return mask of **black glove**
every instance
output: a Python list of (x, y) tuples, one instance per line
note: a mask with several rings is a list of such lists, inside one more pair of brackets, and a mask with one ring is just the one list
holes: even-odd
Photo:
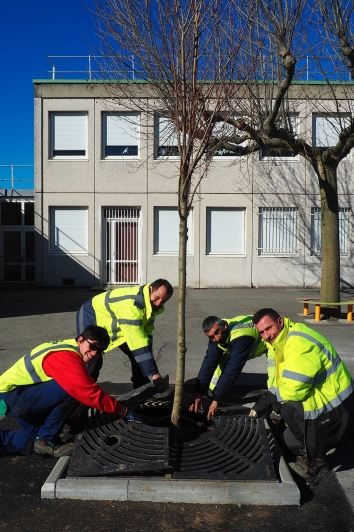
[(280, 413), (281, 404), (277, 400), (275, 395), (271, 392), (267, 390), (260, 398), (253, 407), (252, 411), (256, 413), (257, 417), (264, 417), (268, 416), (271, 412)]

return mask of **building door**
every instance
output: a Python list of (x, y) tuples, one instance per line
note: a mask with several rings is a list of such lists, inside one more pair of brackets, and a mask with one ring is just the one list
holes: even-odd
[(34, 216), (34, 203), (23, 200), (9, 200), (0, 203), (0, 216), (1, 220), (0, 229), (0, 282), (35, 282), (35, 267)]
[(105, 264), (103, 280), (104, 284), (141, 284), (140, 265), (140, 235), (141, 231), (140, 209), (134, 208), (103, 208), (104, 264)]

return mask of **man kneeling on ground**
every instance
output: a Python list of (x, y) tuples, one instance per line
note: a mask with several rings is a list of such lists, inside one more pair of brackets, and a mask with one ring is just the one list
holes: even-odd
[(280, 316), (274, 309), (267, 308), (259, 310), (252, 319), (259, 333), (268, 345), (268, 367), (273, 370), (268, 379), (268, 392), (260, 398), (251, 411), (250, 416), (264, 416), (274, 412), (281, 415), (287, 426), (282, 437), (289, 449), (297, 456), (296, 461), (289, 464), (296, 473), (304, 478), (313, 480), (316, 474), (328, 472), (326, 452), (340, 444), (352, 429), (354, 416), (354, 385), (348, 370), (329, 341), (321, 334), (301, 323), (294, 323), (288, 318)]
[(88, 363), (100, 357), (109, 344), (110, 340), (107, 330), (99, 326), (90, 325), (76, 338), (45, 343), (38, 346), (19, 360), (0, 376), (0, 407), (3, 413), (17, 421), (21, 428), (20, 430), (0, 430), (0, 453), (24, 452), (25, 448), (34, 440), (34, 452), (40, 455), (57, 457), (70, 455), (74, 444), (55, 445), (55, 441), (63, 428), (68, 411), (72, 409), (76, 401), (101, 411), (125, 417), (130, 421), (140, 421), (139, 416), (122, 405), (100, 387), (90, 376), (86, 367)]

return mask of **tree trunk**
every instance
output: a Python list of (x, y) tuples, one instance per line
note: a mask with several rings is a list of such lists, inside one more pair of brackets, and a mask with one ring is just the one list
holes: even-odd
[(186, 289), (186, 268), (187, 232), (187, 198), (183, 198), (180, 203), (179, 243), (179, 256), (178, 260), (179, 276), (178, 303), (178, 340), (176, 366), (176, 374), (175, 391), (173, 407), (171, 418), (171, 437), (178, 437), (179, 427), (179, 423), (183, 394), (185, 374), (185, 357), (186, 351), (185, 326)]
[[(340, 261), (339, 238), (338, 202), (337, 185), (337, 173), (336, 168), (326, 167), (325, 172), (325, 181), (321, 183), (320, 191), (321, 203), (321, 220), (322, 242), (322, 260), (321, 283), (320, 300), (326, 302), (340, 302)], [(340, 317), (340, 307), (333, 305), (324, 309), (325, 317)]]

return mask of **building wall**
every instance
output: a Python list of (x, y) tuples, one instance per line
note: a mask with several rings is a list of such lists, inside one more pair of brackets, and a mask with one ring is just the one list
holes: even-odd
[[(153, 119), (149, 113), (141, 112), (141, 134), (140, 157), (118, 160), (106, 160), (102, 158), (102, 113), (109, 111), (126, 111), (128, 104), (123, 99), (113, 104), (98, 85), (86, 83), (60, 83), (37, 81), (35, 87), (35, 186), (37, 246), (36, 284), (43, 286), (60, 286), (65, 285), (86, 286), (101, 285), (104, 281), (105, 259), (103, 255), (103, 208), (114, 207), (140, 209), (140, 239), (139, 282), (144, 283), (159, 277), (167, 277), (174, 286), (178, 284), (178, 254), (154, 254), (154, 208), (177, 207), (178, 159), (172, 157), (162, 160), (154, 160)], [(320, 286), (320, 258), (310, 254), (311, 207), (319, 207), (318, 185), (314, 173), (308, 164), (300, 157), (289, 161), (261, 160), (258, 153), (247, 158), (225, 158), (215, 157), (200, 186), (193, 205), (192, 220), (192, 248), (187, 260), (187, 286), (197, 288), (217, 287)], [(297, 231), (298, 241), (297, 253), (289, 256), (263, 255), (259, 253), (259, 209), (266, 207), (289, 207), (298, 209)], [(88, 113), (88, 133), (87, 156), (79, 160), (54, 160), (50, 158), (50, 112), (81, 111)], [(69, 253), (60, 255), (51, 253), (50, 211), (54, 207), (88, 207), (88, 253)], [(245, 251), (238, 254), (207, 254), (207, 209), (244, 209)], [(339, 164), (339, 206), (350, 209), (350, 234), (353, 234), (352, 204), (354, 188), (349, 177), (353, 168), (352, 156)], [(354, 286), (352, 252), (341, 260), (342, 286)], [(311, 144), (311, 118), (302, 121), (303, 134)], [(146, 109), (154, 103), (144, 96), (143, 89), (139, 88), (141, 105)], [(305, 102), (299, 102), (298, 110), (301, 117), (311, 116)], [(233, 227), (224, 227), (232, 235)]]

